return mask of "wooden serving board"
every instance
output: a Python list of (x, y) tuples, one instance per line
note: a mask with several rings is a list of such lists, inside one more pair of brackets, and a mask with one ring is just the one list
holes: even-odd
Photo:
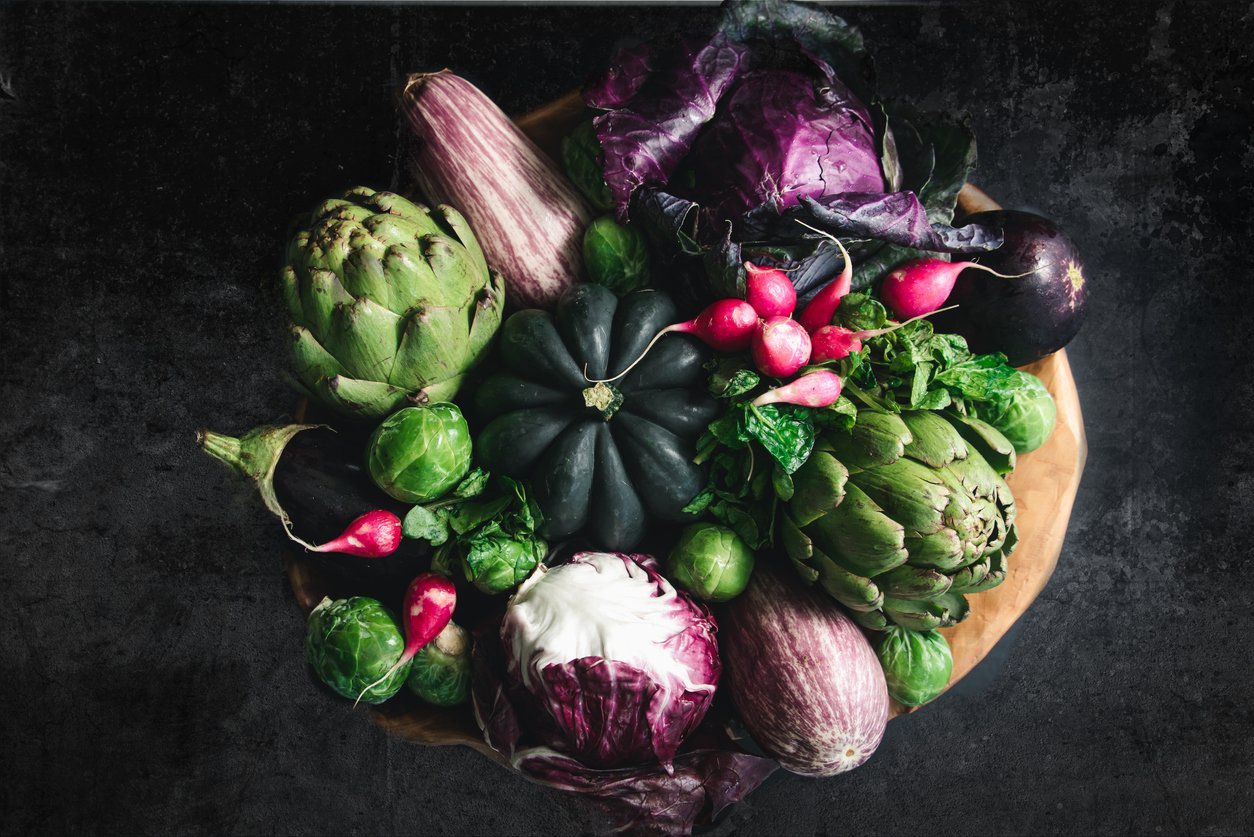
[[(1065, 350), (1023, 368), (1041, 378), (1056, 401), (1058, 415), (1056, 429), (1041, 448), (1019, 458), (1015, 472), (1007, 479), (1017, 503), (1020, 541), (1009, 562), (1006, 580), (994, 589), (967, 597), (971, 612), (962, 623), (944, 631), (954, 658), (951, 687), (977, 666), (1037, 597), (1051, 576), (1058, 561), (1087, 454), (1087, 447), (1078, 395)], [(502, 757), (486, 745), (468, 707), (445, 709), (425, 705), (403, 691), (397, 698), (369, 710), (372, 721), (397, 737), (427, 745), (467, 745), (502, 763)], [(576, 90), (515, 120), (545, 153), (558, 158), (561, 141), (583, 115), (582, 103)], [(284, 566), (297, 601), (307, 613), (319, 602), (329, 587), (308, 555), (287, 554)], [(969, 184), (959, 194), (959, 212), (964, 215), (1001, 207), (981, 190)], [(913, 711), (894, 703), (890, 713), (895, 716)]]

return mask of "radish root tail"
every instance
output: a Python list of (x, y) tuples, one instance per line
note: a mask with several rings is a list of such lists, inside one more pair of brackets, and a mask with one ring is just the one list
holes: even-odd
[(583, 372), (586, 381), (593, 384), (600, 383), (611, 383), (620, 379), (625, 376), (638, 364), (643, 360), (657, 341), (663, 336), (668, 333), (679, 330), (676, 326), (672, 326), (663, 329), (656, 334), (636, 359), (621, 372), (615, 376), (604, 379), (592, 379), (587, 377), (587, 368), (586, 363)]

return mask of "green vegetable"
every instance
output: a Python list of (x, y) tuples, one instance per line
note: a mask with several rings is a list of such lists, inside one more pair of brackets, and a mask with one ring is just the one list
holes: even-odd
[(997, 428), (1012, 444), (1018, 453), (1027, 453), (1037, 449), (1048, 439), (1056, 423), (1057, 408), (1052, 396), (1039, 378), (1027, 372), (1016, 371), (995, 400), (985, 402), (973, 401), (969, 403), (970, 413)]
[(794, 492), (779, 520), (777, 536), (805, 581), (818, 584), (851, 611), (853, 618), (865, 627), (879, 631), (893, 625), (922, 630), (951, 626), (967, 616), (966, 594), (989, 589), (1004, 581), (1008, 556), (1016, 543), (1014, 498), (998, 472), (1012, 462), (1013, 449), (1003, 436), (986, 424), (943, 412), (908, 410), (899, 413), (868, 407), (859, 410), (852, 430), (825, 429), (807, 463), (793, 475)]
[(943, 692), (950, 679), (953, 663), (951, 651), (945, 638), (936, 630), (918, 631), (897, 627), (892, 627), (880, 635), (874, 645), (884, 671), (890, 697), (905, 706), (918, 706), (930, 701)]
[(343, 697), (378, 704), (394, 696), (404, 684), (409, 671), (408, 663), (362, 694), (362, 690), (385, 675), (401, 657), (405, 646), (405, 639), (393, 614), (374, 598), (354, 597), (334, 601), (327, 597), (310, 613), (307, 626), (306, 656), (318, 677), (329, 687)]
[(583, 241), (584, 262), (590, 281), (606, 287), (620, 295), (648, 285), (649, 273), (648, 253), (643, 238), (634, 227), (619, 224), (612, 215), (606, 215), (594, 220), (586, 230)]
[(471, 639), (467, 631), (453, 622), (449, 622), (440, 634), (416, 653), (412, 660), (406, 684), (410, 691), (426, 702), (438, 706), (453, 706), (466, 703), (469, 699), (471, 675)]
[(563, 140), (561, 150), (562, 162), (566, 172), (576, 186), (597, 210), (608, 211), (613, 207), (612, 196), (604, 180), (600, 160), (601, 150), (591, 118), (582, 122)]
[(523, 484), (502, 475), (497, 481), (500, 488), (495, 495), (446, 505), (429, 512), (419, 505), (405, 519), (406, 534), (410, 532), (411, 520), (422, 509), (421, 517), (413, 521), (414, 536), (427, 538), (435, 545), (442, 545), (434, 559), (433, 568), (452, 576), (454, 564), (459, 565), (465, 578), (481, 591), (490, 595), (507, 592), (523, 581), (546, 555), (549, 546), (536, 532), (542, 518), (533, 500), (529, 499)]
[(460, 483), (470, 471), (472, 446), (468, 427), (458, 407), (450, 403), (401, 408), (383, 421), (370, 437), (367, 448), (367, 464), (370, 475), (378, 487), (393, 497), (404, 502), (425, 503), (440, 497)]
[(736, 597), (746, 588), (753, 570), (755, 561), (754, 553), (732, 529), (718, 524), (698, 523), (685, 528), (667, 560), (667, 578), (704, 601), (724, 602)]
[(465, 218), (447, 205), (428, 210), (395, 194), (360, 187), (319, 205), (288, 246), (287, 263), (281, 274), (281, 286), (292, 320), (294, 374), (298, 385), (311, 396), (339, 412), (357, 417), (378, 419), (409, 402), (447, 401), (457, 393), (466, 372), (484, 358), (500, 322), (505, 295), (501, 277), (491, 274), (480, 247)]

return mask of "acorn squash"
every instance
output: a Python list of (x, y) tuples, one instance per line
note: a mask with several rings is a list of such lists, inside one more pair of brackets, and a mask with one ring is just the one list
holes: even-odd
[(477, 459), (487, 469), (527, 481), (544, 518), (542, 535), (554, 541), (582, 533), (599, 548), (620, 551), (631, 549), (645, 536), (648, 519), (683, 520), (683, 509), (705, 485), (705, 471), (693, 463), (696, 439), (720, 412), (716, 402), (706, 394), (702, 366), (707, 356), (701, 345), (687, 335), (669, 334), (661, 338), (645, 358), (621, 379), (603, 384), (593, 381), (615, 377), (637, 358), (657, 332), (678, 320), (677, 307), (668, 295), (653, 289), (638, 290), (620, 299), (601, 285), (576, 285), (562, 295), (553, 314), (535, 309), (521, 310), (509, 317), (500, 330), (500, 355), (506, 371), (491, 375), (477, 390), (474, 403), (482, 419), (489, 419), (475, 442)]

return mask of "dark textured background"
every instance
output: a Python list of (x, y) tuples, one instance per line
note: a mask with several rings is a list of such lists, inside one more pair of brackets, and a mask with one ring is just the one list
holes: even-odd
[[(279, 566), (280, 530), (246, 488), (193, 447), (194, 427), (239, 431), (279, 416), (292, 398), (279, 376), (285, 335), (272, 286), (288, 218), (348, 184), (392, 185), (398, 125), (391, 98), (398, 73), (450, 65), (478, 82), (509, 111), (526, 111), (575, 85), (623, 32), (652, 33), (712, 19), (711, 8), (158, 6), (0, 5), (0, 525), (0, 830), (11, 833), (575, 833), (597, 831), (599, 820), (578, 802), (522, 782), (468, 750), (420, 748), (390, 738), (310, 682), (300, 653), (303, 625)], [(1251, 14), (1243, 3), (1007, 3), (850, 10), (878, 56), (883, 91), (971, 114), (982, 148), (977, 180), (1008, 206), (1031, 206), (1062, 221), (1085, 252), (1094, 295), (1087, 327), (1069, 349), (1088, 423), (1090, 458), (1057, 574), (997, 660), (939, 703), (892, 725), (875, 759), (853, 773), (819, 782), (777, 773), (719, 826), (719, 833), (1225, 833), (1254, 831), (1251, 617), (1249, 405), (1251, 170)]]

